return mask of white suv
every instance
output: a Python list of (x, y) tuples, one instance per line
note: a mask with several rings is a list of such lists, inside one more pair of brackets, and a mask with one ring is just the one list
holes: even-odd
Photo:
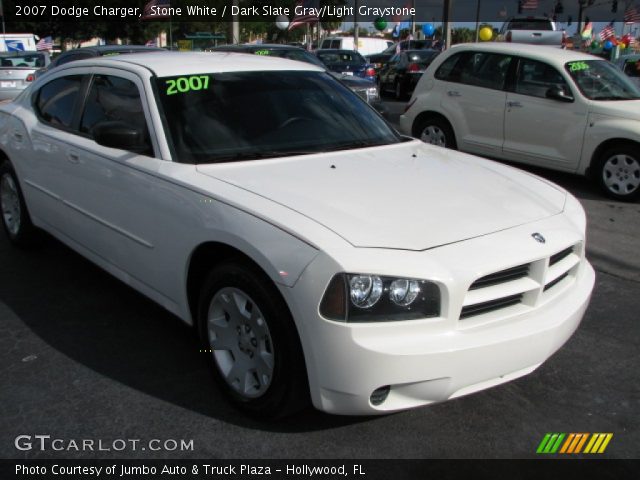
[(548, 47), (505, 44), (464, 44), (455, 46), (437, 58), (420, 80), (405, 113), (400, 119), (401, 130), (426, 142), (494, 158), (523, 163), (594, 177), (610, 196), (620, 200), (632, 200), (640, 193), (640, 89), (609, 62), (590, 55)]

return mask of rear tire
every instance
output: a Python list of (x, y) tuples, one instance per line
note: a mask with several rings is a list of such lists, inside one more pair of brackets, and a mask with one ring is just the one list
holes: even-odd
[(440, 117), (431, 116), (420, 119), (416, 124), (414, 131), (415, 137), (426, 143), (452, 149), (457, 149), (456, 139), (453, 130), (448, 122)]
[(38, 229), (32, 224), (20, 186), (17, 176), (11, 165), (7, 160), (0, 164), (0, 212), (2, 225), (9, 239), (15, 246), (22, 247), (30, 247), (37, 243), (40, 238)]
[(309, 392), (304, 359), (296, 327), (287, 306), (272, 281), (256, 267), (244, 262), (238, 261), (218, 265), (211, 271), (201, 290), (198, 312), (198, 323), (201, 342), (218, 385), (232, 404), (250, 415), (265, 418), (277, 418), (290, 415), (309, 405)]
[(636, 199), (640, 194), (640, 153), (637, 146), (633, 146), (628, 144), (620, 144), (607, 149), (600, 157), (593, 172), (600, 186), (607, 195), (614, 199), (622, 201), (631, 201)]

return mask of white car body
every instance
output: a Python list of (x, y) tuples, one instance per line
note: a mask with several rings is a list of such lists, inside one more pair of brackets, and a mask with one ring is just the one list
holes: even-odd
[[(402, 133), (419, 137), (420, 120), (426, 116), (436, 115), (446, 119), (453, 129), (458, 149), (469, 153), (583, 175), (588, 174), (598, 161), (602, 153), (611, 146), (622, 142), (640, 150), (640, 100), (614, 101), (593, 101), (584, 96), (565, 69), (567, 62), (593, 61), (598, 59), (591, 55), (549, 47), (499, 43), (457, 44), (436, 59), (420, 80), (409, 103), (410, 107), (399, 119)], [(566, 102), (517, 93), (506, 86), (497, 89), (440, 80), (435, 77), (438, 68), (452, 56), (461, 52), (482, 52), (541, 62), (555, 69), (571, 89), (574, 101)], [(640, 156), (636, 156), (636, 166)]]
[[(16, 170), (32, 222), (191, 325), (195, 320), (190, 271), (203, 249), (223, 246), (248, 256), (274, 283), (292, 314), (303, 350), (312, 402), (317, 409), (340, 414), (370, 414), (385, 413), (445, 400), (515, 379), (534, 370), (568, 340), (583, 318), (594, 283), (594, 271), (585, 258), (585, 214), (579, 202), (562, 188), (513, 168), (413, 140), (393, 145), (273, 159), (201, 165), (179, 163), (170, 151), (152, 85), (152, 77), (215, 72), (299, 70), (321, 71), (312, 65), (249, 55), (156, 53), (79, 61), (63, 66), (40, 79), (12, 104), (0, 106), (0, 149)], [(125, 76), (139, 87), (155, 153), (152, 158), (98, 145), (94, 140), (44, 124), (32, 112), (30, 93), (62, 75), (96, 73)], [(331, 279), (342, 272), (395, 276), (430, 280), (440, 289), (441, 307), (438, 317), (400, 321), (352, 323), (330, 320), (320, 314), (319, 306)], [(526, 275), (477, 289), (468, 289), (479, 278), (526, 264)], [(508, 305), (461, 319), (461, 309), (517, 295), (518, 299)], [(389, 385), (387, 400), (376, 406), (371, 402), (372, 391)]]

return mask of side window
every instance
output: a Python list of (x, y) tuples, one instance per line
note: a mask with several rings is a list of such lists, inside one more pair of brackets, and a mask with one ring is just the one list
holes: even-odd
[(632, 60), (634, 61), (628, 60), (624, 65), (624, 70), (623, 68), (624, 73), (631, 77), (640, 77), (640, 60)]
[(78, 100), (83, 78), (83, 75), (72, 75), (59, 78), (47, 83), (38, 91), (35, 106), (37, 112), (42, 120), (54, 126), (58, 127), (71, 128), (76, 104)]
[(469, 55), (464, 59), (460, 72), (460, 82), (470, 85), (499, 90), (503, 89), (508, 69), (511, 61), (511, 57), (499, 54), (492, 54), (481, 52), (477, 52)]
[(521, 59), (516, 78), (515, 89), (515, 93), (543, 98), (546, 98), (546, 93), (550, 87), (558, 86), (563, 89), (567, 95), (571, 93), (570, 89), (562, 76), (555, 68), (545, 63), (527, 59)]
[(94, 75), (86, 101), (80, 124), (80, 131), (91, 136), (93, 128), (106, 122), (118, 122), (134, 128), (140, 131), (140, 149), (135, 149), (139, 153), (149, 155), (153, 154), (142, 103), (137, 86), (130, 80), (108, 75)]
[[(463, 57), (464, 53), (459, 53), (450, 57), (442, 63), (438, 69), (435, 73), (435, 78), (440, 80), (447, 81), (459, 81), (459, 69), (455, 69), (456, 65), (462, 57)], [(454, 75), (455, 71), (458, 75)]]

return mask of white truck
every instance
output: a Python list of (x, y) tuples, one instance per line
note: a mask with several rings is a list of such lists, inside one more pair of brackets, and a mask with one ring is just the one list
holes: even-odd
[(512, 17), (503, 24), (498, 39), (507, 42), (532, 44), (563, 47), (566, 40), (565, 32), (557, 30), (556, 24), (549, 17)]
[(11, 52), (34, 51), (36, 50), (36, 42), (37, 40), (35, 35), (31, 33), (10, 33), (6, 34), (0, 34), (0, 52)]

